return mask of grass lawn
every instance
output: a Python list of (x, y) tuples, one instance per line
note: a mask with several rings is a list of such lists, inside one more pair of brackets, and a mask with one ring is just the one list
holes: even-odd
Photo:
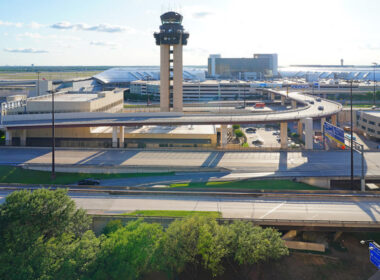
[(20, 167), (8, 166), (0, 166), (0, 183), (11, 183), (34, 184), (71, 184), (75, 183), (79, 180), (88, 178), (105, 179), (123, 178), (138, 177), (153, 176), (168, 175), (174, 174), (174, 172), (158, 173), (125, 173), (105, 174), (73, 173), (57, 172), (55, 181), (50, 179), (51, 172), (24, 169)]
[(199, 182), (181, 183), (171, 184), (170, 187), (173, 188), (195, 188), (210, 189), (214, 188), (229, 189), (241, 189), (264, 190), (321, 190), (321, 188), (315, 187), (304, 183), (291, 181), (292, 180), (257, 180), (251, 181), (244, 180), (240, 181), (233, 181), (211, 182)]
[(212, 211), (192, 211), (170, 210), (137, 210), (130, 213), (126, 213), (121, 215), (130, 216), (148, 216), (169, 217), (184, 217), (196, 215), (200, 216), (204, 216), (212, 218), (218, 218), (222, 217), (220, 212)]

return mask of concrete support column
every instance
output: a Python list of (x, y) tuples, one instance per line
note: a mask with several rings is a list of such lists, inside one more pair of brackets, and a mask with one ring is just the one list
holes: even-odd
[(302, 141), (303, 137), (303, 124), (301, 120), (300, 119), (297, 123), (297, 134), (299, 135), (299, 139), (301, 139)]
[(170, 60), (170, 46), (165, 44), (161, 44), (160, 47), (160, 53), (161, 51), (160, 58), (160, 111), (163, 112), (169, 112), (170, 110), (170, 64), (169, 66)]
[(5, 135), (5, 143), (7, 146), (11, 146), (12, 144), (12, 132), (10, 130), (6, 130)]
[(281, 105), (284, 106), (285, 104), (286, 97), (285, 96), (281, 96)]
[(291, 100), (291, 105), (293, 109), (297, 108), (297, 101), (293, 100)]
[(173, 88), (173, 110), (176, 112), (182, 112), (183, 110), (183, 71), (182, 44), (178, 44), (173, 46), (173, 83), (174, 81)]
[(327, 93), (323, 94), (323, 98), (326, 99), (327, 99), (327, 94), (325, 94)]
[(22, 129), (24, 130), (21, 130), (20, 141), (20, 145), (22, 146), (26, 146), (26, 141), (27, 133), (26, 129)]
[(287, 122), (281, 122), (280, 125), (280, 137), (281, 149), (287, 149), (288, 147), (288, 126)]
[(322, 118), (321, 119), (321, 132), (323, 132), (324, 123), (326, 122), (326, 118), (324, 117)]
[(228, 141), (227, 130), (227, 125), (221, 125), (221, 145), (222, 147), (226, 146)]
[(337, 115), (335, 114), (331, 116), (331, 121), (332, 125), (336, 126), (337, 124)]
[(112, 148), (117, 148), (118, 141), (117, 140), (117, 128), (118, 127), (114, 126), (112, 128)]
[(120, 148), (124, 148), (124, 126), (120, 126), (119, 129), (119, 142)]
[(303, 122), (304, 122), (305, 126), (305, 148), (310, 150), (313, 149), (313, 119), (311, 118), (305, 118)]

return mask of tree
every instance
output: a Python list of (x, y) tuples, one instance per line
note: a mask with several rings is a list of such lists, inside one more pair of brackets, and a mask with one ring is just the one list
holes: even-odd
[(234, 131), (235, 130), (240, 128), (240, 125), (238, 124), (234, 124), (232, 126)]
[(157, 249), (159, 245), (159, 240), (162, 238), (163, 232), (162, 226), (158, 224), (149, 224), (140, 220), (128, 223), (125, 227), (120, 228), (114, 232), (110, 233), (108, 237), (103, 240), (101, 245), (101, 249), (97, 257), (97, 261), (93, 263), (85, 279), (137, 279), (146, 273), (150, 272), (157, 261), (155, 257), (162, 258), (156, 254)]
[(238, 138), (243, 137), (244, 134), (243, 133), (240, 129), (235, 129), (234, 132), (236, 137)]
[[(82, 236), (89, 228), (91, 220), (83, 209), (76, 209), (75, 203), (66, 195), (66, 191), (61, 189), (60, 190), (52, 191), (45, 189), (40, 189), (32, 192), (28, 191), (20, 191), (14, 192), (7, 197), (4, 204), (0, 205), (0, 279), (54, 279), (53, 274), (59, 270), (64, 259), (73, 260), (69, 256), (76, 247), (75, 244), (82, 244)], [(85, 237), (89, 240), (96, 242), (96, 237), (86, 233)], [(70, 244), (73, 246), (63, 246), (62, 244)], [(88, 255), (87, 251), (84, 255)]]
[(104, 228), (102, 232), (103, 234), (108, 235), (109, 235), (114, 232), (123, 227), (123, 224), (121, 220), (111, 220), (111, 221), (107, 223), (107, 224)]
[(223, 274), (224, 268), (222, 262), (225, 257), (230, 254), (230, 248), (229, 244), (231, 241), (232, 232), (228, 226), (224, 225), (219, 225), (214, 218), (200, 227), (199, 237), (198, 244), (198, 252), (202, 257), (202, 263), (204, 268), (210, 270), (213, 277)]
[(265, 261), (272, 259), (277, 259), (285, 255), (288, 255), (288, 249), (281, 238), (281, 233), (274, 229), (270, 228), (263, 229), (263, 228), (256, 226), (249, 222), (236, 221), (229, 226), (232, 232), (229, 252), (230, 252), (230, 256), (239, 266), (249, 266), (249, 272), (253, 265)]
[(204, 217), (191, 216), (184, 219), (176, 220), (169, 225), (161, 242), (160, 253), (163, 257), (159, 267), (160, 270), (164, 270), (171, 276), (179, 274), (185, 270), (186, 266), (190, 266), (192, 270), (190, 273), (194, 276), (196, 276), (197, 267), (199, 263), (197, 258), (199, 250), (198, 247), (198, 241), (200, 233), (200, 228), (208, 222), (208, 219)]

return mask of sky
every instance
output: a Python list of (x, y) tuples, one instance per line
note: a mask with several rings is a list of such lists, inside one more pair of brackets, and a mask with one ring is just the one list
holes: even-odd
[(209, 54), (220, 54), (224, 57), (252, 57), (254, 53), (278, 53), (279, 65), (285, 66), (295, 64), (340, 64), (341, 57), (348, 65), (368, 65), (374, 62), (380, 62), (380, 21), (378, 15), (380, 8), (380, 0), (244, 0), (0, 0), (0, 65), (148, 65), (159, 65), (159, 47), (154, 44), (153, 32), (159, 29), (161, 14), (170, 10), (180, 12), (184, 17), (183, 26), (190, 34), (188, 45), (184, 47), (184, 65), (206, 65)]

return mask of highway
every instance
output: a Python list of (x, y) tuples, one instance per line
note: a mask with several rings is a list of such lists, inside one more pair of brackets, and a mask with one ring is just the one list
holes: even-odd
[[(217, 211), (221, 212), (224, 218), (245, 218), (259, 220), (273, 219), (284, 220), (313, 221), (354, 222), (380, 222), (380, 205), (378, 200), (367, 198), (360, 198), (343, 200), (338, 198), (277, 198), (243, 198), (208, 196), (191, 196), (139, 195), (116, 195), (70, 192), (70, 197), (76, 202), (77, 206), (86, 209), (89, 213), (100, 214), (118, 214), (138, 210), (178, 210), (201, 211)], [(0, 203), (3, 203), (5, 198), (10, 192), (8, 191), (0, 191)]]
[[(166, 113), (101, 113), (97, 112), (81, 113), (69, 113), (71, 114), (59, 113), (55, 114), (55, 124), (57, 127), (120, 126), (153, 125), (173, 125), (232, 124), (271, 123), (286, 121), (293, 121), (303, 119), (308, 117), (315, 118), (327, 117), (337, 113), (342, 110), (342, 105), (338, 103), (324, 99), (318, 102), (316, 97), (297, 92), (292, 92), (288, 94), (284, 91), (279, 91), (267, 90), (278, 95), (284, 96), (296, 101), (305, 105), (305, 106), (295, 109), (276, 112), (250, 113), (245, 113), (240, 115), (218, 114), (193, 114), (189, 115), (174, 112)], [(51, 127), (51, 114), (25, 114), (23, 115), (8, 115), (4, 116), (2, 126), (8, 129), (33, 128)], [(307, 103), (308, 100), (314, 100), (314, 104)], [(323, 110), (318, 109), (319, 106), (323, 106)]]
[[(257, 174), (261, 176), (348, 176), (350, 171), (350, 151), (318, 151), (276, 152), (244, 152), (176, 150), (144, 150), (122, 149), (80, 149), (58, 148), (56, 152), (56, 163), (58, 167), (71, 167), (73, 172), (86, 168), (92, 168), (85, 171), (104, 172), (119, 168), (118, 173), (129, 168), (136, 168), (136, 172), (149, 172), (149, 169), (156, 168), (165, 171), (171, 170), (184, 171), (223, 171), (216, 177), (230, 178), (234, 176), (253, 177)], [(51, 148), (26, 147), (1, 147), (0, 152), (0, 165), (13, 165), (44, 166), (49, 168), (51, 163)], [(364, 170), (367, 177), (375, 177), (380, 175), (380, 152), (365, 152), (365, 163)], [(361, 171), (361, 162), (359, 153), (354, 153), (355, 174), (359, 175)], [(198, 175), (180, 178), (193, 181)], [(235, 175), (238, 173), (252, 173), (246, 174)]]

